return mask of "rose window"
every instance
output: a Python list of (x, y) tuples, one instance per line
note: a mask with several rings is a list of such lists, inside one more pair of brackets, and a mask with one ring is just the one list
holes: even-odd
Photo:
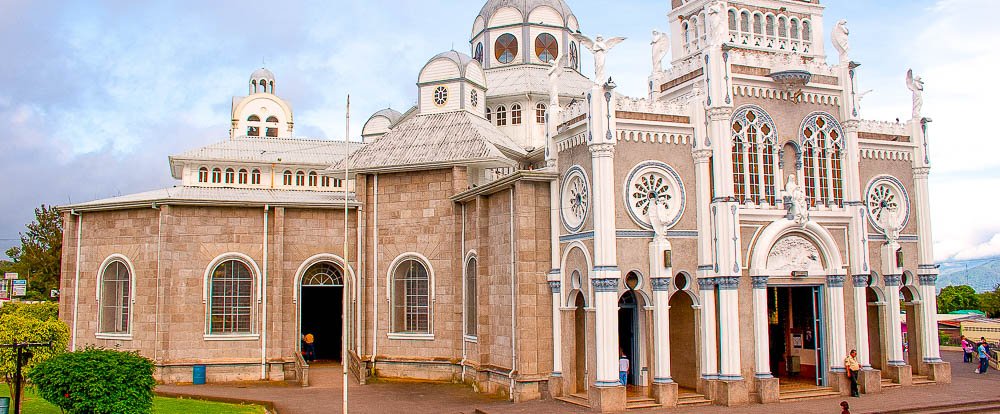
[(669, 202), (672, 197), (668, 192), (669, 186), (664, 176), (654, 173), (649, 173), (641, 176), (633, 185), (631, 198), (632, 198), (633, 207), (639, 210), (643, 216), (647, 216), (649, 208), (653, 205), (655, 199), (669, 209)]
[(653, 228), (648, 217), (655, 203), (662, 205), (667, 211), (667, 227), (674, 226), (684, 210), (685, 192), (679, 176), (670, 166), (658, 161), (646, 161), (636, 166), (628, 176), (625, 186), (624, 202), (626, 203), (627, 210), (633, 220), (642, 227), (648, 229)]
[(879, 176), (868, 187), (866, 198), (866, 205), (870, 222), (878, 231), (883, 232), (886, 220), (894, 219), (899, 229), (904, 228), (908, 220), (910, 209), (909, 201), (906, 192), (901, 183), (896, 178), (888, 176)]
[(590, 201), (590, 190), (588, 182), (582, 169), (578, 166), (574, 166), (568, 172), (564, 181), (562, 192), (562, 216), (565, 227), (569, 230), (575, 232), (581, 229), (589, 211)]
[(440, 86), (435, 89), (434, 94), (434, 101), (437, 106), (443, 106), (447, 103), (448, 97), (448, 92), (447, 88), (443, 86)]

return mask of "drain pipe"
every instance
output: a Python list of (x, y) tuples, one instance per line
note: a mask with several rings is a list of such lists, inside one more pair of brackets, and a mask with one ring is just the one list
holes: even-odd
[(267, 287), (268, 264), (269, 262), (268, 256), (269, 236), (268, 232), (269, 218), (269, 205), (265, 203), (264, 210), (263, 249), (263, 268), (261, 292), (262, 305), (263, 311), (262, 315), (261, 340), (261, 380), (267, 380), (267, 374), (266, 349), (267, 339), (267, 300), (268, 296), (266, 291)]
[(74, 294), (72, 330), (71, 351), (75, 351), (76, 349), (77, 330), (78, 322), (79, 288), (81, 273), (80, 265), (81, 253), (82, 225), (82, 214), (72, 209), (70, 214), (78, 217), (77, 230), (76, 250), (75, 271)]
[(461, 368), (462, 382), (464, 385), (466, 372), (467, 354), (467, 343), (465, 339), (466, 330), (469, 314), (465, 311), (468, 307), (466, 302), (470, 300), (467, 296), (468, 289), (466, 285), (467, 281), (466, 270), (466, 248), (465, 243), (466, 221), (466, 206), (463, 202), (462, 207), (461, 246), (462, 269), (462, 294), (464, 299), (463, 304), (462, 350)]
[(510, 191), (510, 236), (511, 278), (511, 294), (512, 302), (511, 313), (512, 317), (511, 321), (512, 333), (511, 331), (512, 345), (512, 364), (509, 376), (510, 381), (509, 392), (510, 399), (514, 401), (514, 375), (517, 365), (517, 342), (516, 319), (517, 298), (516, 293), (516, 284), (515, 233), (515, 223), (514, 188), (512, 184)]
[(160, 265), (161, 251), (162, 221), (163, 211), (154, 201), (151, 207), (158, 211), (157, 249), (156, 256), (156, 300), (154, 324), (154, 333), (155, 337), (153, 351), (154, 363), (159, 363), (158, 355), (159, 347), (159, 336), (161, 300), (161, 267)]
[(379, 211), (378, 196), (379, 192), (378, 181), (378, 174), (374, 174), (373, 177), (373, 270), (373, 291), (372, 295), (373, 311), (373, 317), (372, 354), (370, 360), (372, 373), (374, 376), (377, 351), (377, 339), (379, 335), (378, 326), (379, 317), (378, 282), (380, 276), (378, 271), (379, 255), (378, 213)]

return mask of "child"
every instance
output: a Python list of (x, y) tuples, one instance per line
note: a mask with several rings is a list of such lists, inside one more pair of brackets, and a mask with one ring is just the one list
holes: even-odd
[(972, 342), (963, 335), (960, 343), (964, 353), (964, 358), (963, 362), (968, 363), (973, 363), (973, 347)]
[(622, 352), (619, 360), (619, 364), (620, 382), (623, 386), (627, 386), (628, 371), (630, 367), (630, 363), (626, 355)]
[(849, 409), (849, 405), (847, 401), (843, 401), (839, 404), (842, 408), (842, 413), (840, 414), (851, 414), (850, 410)]

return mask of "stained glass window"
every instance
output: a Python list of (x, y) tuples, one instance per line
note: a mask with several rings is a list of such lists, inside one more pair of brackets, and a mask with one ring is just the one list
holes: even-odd
[(558, 44), (554, 36), (548, 33), (542, 33), (537, 36), (535, 40), (535, 55), (543, 62), (548, 63), (555, 59), (559, 52)]
[(498, 38), (495, 43), (495, 56), (498, 61), (503, 64), (508, 64), (514, 61), (518, 53), (518, 44), (517, 39), (513, 34), (505, 33)]

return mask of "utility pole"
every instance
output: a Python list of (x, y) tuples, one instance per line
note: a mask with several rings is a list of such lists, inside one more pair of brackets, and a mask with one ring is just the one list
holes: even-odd
[(48, 347), (52, 346), (51, 342), (45, 343), (24, 343), (0, 344), (0, 349), (5, 348), (11, 348), (15, 349), (15, 361), (14, 388), (13, 403), (14, 407), (13, 414), (20, 414), (20, 400), (23, 383), (22, 369), (27, 363), (33, 355), (31, 348)]

